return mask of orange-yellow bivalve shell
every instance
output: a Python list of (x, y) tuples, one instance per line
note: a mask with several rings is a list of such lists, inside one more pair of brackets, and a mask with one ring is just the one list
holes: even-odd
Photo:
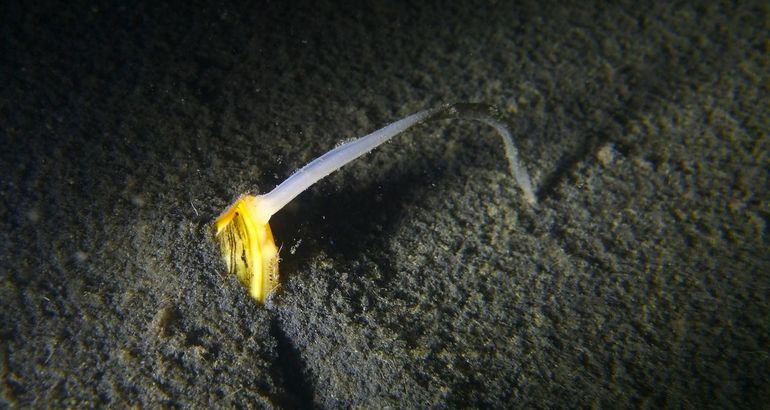
[(257, 222), (256, 217), (258, 202), (254, 196), (245, 195), (240, 198), (215, 221), (215, 237), (220, 246), (221, 253), (230, 273), (236, 274), (239, 280), (248, 290), (252, 298), (259, 302), (263, 303), (267, 297), (278, 285), (278, 249), (275, 244), (269, 224)]

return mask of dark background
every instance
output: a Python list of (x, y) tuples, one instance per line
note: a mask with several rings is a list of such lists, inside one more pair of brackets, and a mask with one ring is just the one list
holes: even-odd
[[(12, 406), (326, 407), (421, 408), (432, 406), (759, 408), (770, 401), (770, 272), (768, 168), (770, 11), (766, 2), (592, 3), (497, 2), (254, 2), (105, 3), (3, 2), (0, 6), (0, 400)], [(522, 161), (533, 176), (540, 206), (529, 207), (510, 176), (494, 130), (471, 122), (449, 121), (419, 127), (312, 188), (273, 218), (272, 227), (282, 251), (281, 286), (267, 307), (255, 304), (234, 277), (226, 275), (211, 236), (211, 221), (243, 192), (266, 192), (292, 172), (341, 141), (361, 135), (418, 110), (458, 101), (493, 103), (509, 113)]]

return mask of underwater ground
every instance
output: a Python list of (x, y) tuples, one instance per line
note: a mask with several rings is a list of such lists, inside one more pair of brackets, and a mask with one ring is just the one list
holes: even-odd
[[(564, 5), (490, 0), (469, 2), (374, 2), (349, 6), (323, 1), (300, 5), (292, 2), (146, 4), (31, 2), (0, 5), (0, 341), (0, 407), (146, 407), (411, 408), (468, 406), (530, 408), (761, 408), (770, 401), (770, 182), (770, 66), (770, 8), (765, 1), (652, 5), (635, 2)], [(268, 191), (297, 168), (336, 145), (424, 108), (462, 101), (492, 103), (508, 113), (523, 163), (533, 177), (539, 204), (530, 206), (509, 174), (501, 143), (492, 128), (472, 122), (441, 121), (411, 131), (311, 188), (273, 218), (272, 227), (281, 250), (281, 286), (266, 306), (257, 305), (232, 275), (227, 275), (212, 236), (211, 223), (240, 193)]]

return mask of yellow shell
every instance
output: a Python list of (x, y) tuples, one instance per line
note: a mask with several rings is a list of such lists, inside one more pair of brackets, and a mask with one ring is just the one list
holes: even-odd
[(278, 285), (278, 249), (275, 244), (269, 224), (257, 222), (256, 211), (258, 202), (254, 196), (245, 195), (240, 198), (217, 219), (214, 225), (216, 230), (215, 238), (219, 244), (221, 252), (229, 272), (236, 274), (239, 280), (248, 290), (251, 296), (259, 303), (263, 303), (267, 297)]

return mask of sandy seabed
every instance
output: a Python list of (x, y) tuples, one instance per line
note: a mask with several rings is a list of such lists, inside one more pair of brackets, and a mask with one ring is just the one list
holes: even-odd
[[(475, 1), (471, 2), (371, 2), (345, 7), (333, 2), (94, 5), (91, 1), (4, 5), (0, 25), (0, 320), (0, 403), (14, 407), (142, 407), (417, 408), (435, 407), (608, 408), (760, 408), (770, 401), (770, 296), (769, 195), (770, 10), (765, 2), (648, 5), (632, 2), (559, 5), (539, 2)], [(492, 103), (508, 113), (524, 167), (532, 174), (539, 206), (528, 205), (508, 173), (500, 142), (491, 128), (463, 121), (443, 121), (413, 130), (311, 188), (273, 218), (272, 227), (281, 250), (281, 286), (265, 306), (256, 305), (233, 276), (227, 275), (212, 239), (211, 223), (240, 193), (267, 191), (296, 169), (339, 143), (422, 109), (457, 101)]]

